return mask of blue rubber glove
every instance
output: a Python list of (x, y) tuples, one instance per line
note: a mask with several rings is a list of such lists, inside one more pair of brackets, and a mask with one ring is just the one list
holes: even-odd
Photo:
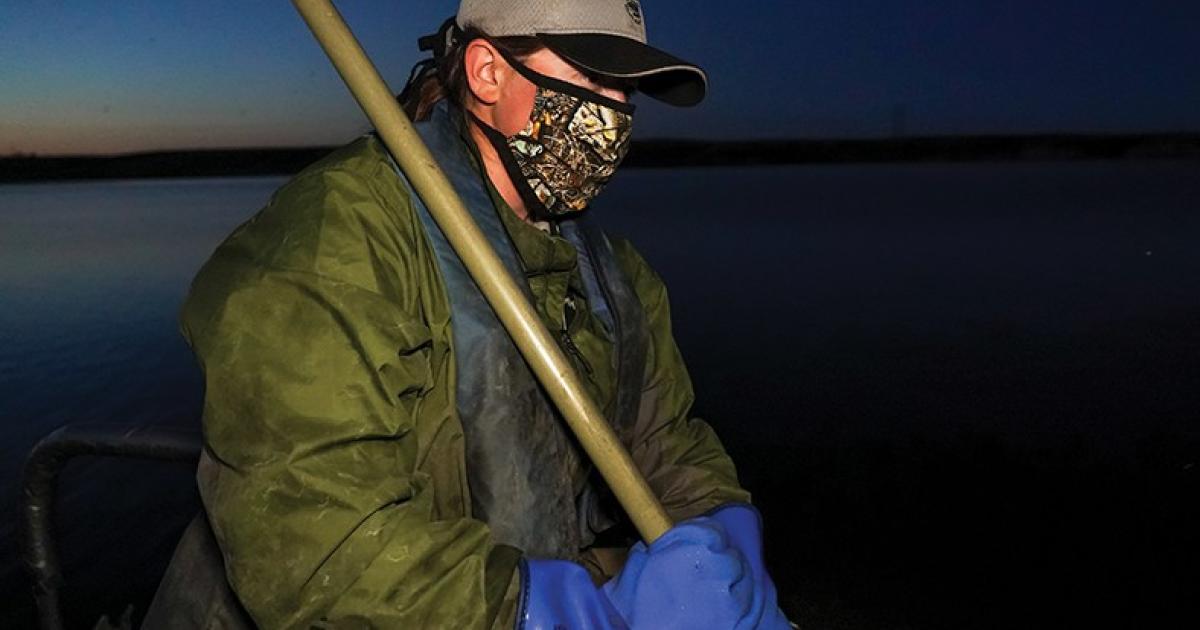
[(709, 517), (721, 524), (727, 535), (730, 545), (740, 551), (749, 563), (754, 583), (754, 590), (757, 597), (761, 597), (761, 614), (755, 627), (761, 630), (787, 630), (792, 627), (778, 606), (776, 588), (765, 568), (762, 550), (762, 519), (756, 509), (747, 504), (730, 504), (708, 513)]
[(627, 625), (602, 592), (593, 583), (586, 569), (573, 562), (558, 560), (522, 559), (520, 563), (522, 586), (517, 616), (517, 630), (627, 630)]
[(520, 564), (522, 589), (517, 618), (517, 630), (619, 630), (648, 628), (679, 629), (702, 628), (746, 630), (787, 630), (791, 627), (777, 605), (777, 593), (762, 561), (761, 520), (755, 508), (742, 504), (730, 504), (705, 516), (687, 520), (677, 525), (648, 547), (640, 542), (633, 547), (621, 574), (597, 590), (585, 569), (576, 563), (557, 560), (523, 559)]
[(755, 628), (762, 615), (763, 597), (754, 591), (753, 568), (740, 551), (730, 545), (723, 527), (713, 518), (699, 517), (678, 524), (649, 546), (639, 543), (634, 546), (620, 574), (602, 587), (604, 593), (632, 629), (680, 629), (707, 628), (749, 630)]

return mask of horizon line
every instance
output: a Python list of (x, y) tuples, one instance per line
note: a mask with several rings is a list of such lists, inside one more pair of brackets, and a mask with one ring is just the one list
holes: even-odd
[[(671, 136), (652, 137), (633, 140), (633, 145), (687, 145), (730, 146), (837, 143), (841, 144), (960, 140), (958, 141), (1075, 139), (1084, 140), (1177, 139), (1200, 140), (1200, 130), (1096, 132), (1064, 131), (1005, 133), (946, 133), (858, 136), (796, 136), (772, 138), (729, 139)], [(143, 157), (178, 154), (201, 154), (241, 152), (304, 151), (331, 150), (354, 141), (350, 140), (339, 144), (232, 145), (228, 146), (164, 148), (114, 152), (72, 153), (42, 153), (34, 151), (17, 151), (0, 154), (0, 160), (31, 159), (109, 159)]]

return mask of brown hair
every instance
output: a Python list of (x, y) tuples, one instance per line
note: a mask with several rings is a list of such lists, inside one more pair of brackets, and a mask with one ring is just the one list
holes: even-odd
[(464, 106), (469, 90), (465, 67), (465, 52), (468, 44), (477, 39), (484, 39), (500, 50), (518, 59), (522, 59), (546, 47), (536, 37), (516, 36), (493, 38), (475, 27), (456, 32), (453, 44), (442, 53), (435, 54), (435, 58), (417, 66), (410, 80), (398, 98), (410, 119), (418, 121), (427, 119), (434, 105), (443, 99), (448, 99), (457, 106)]

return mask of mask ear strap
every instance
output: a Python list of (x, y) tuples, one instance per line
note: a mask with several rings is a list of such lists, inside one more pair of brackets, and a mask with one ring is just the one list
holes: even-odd
[(474, 124), (478, 126), (495, 149), (508, 175), (525, 204), (527, 211), (538, 220), (548, 220), (554, 216), (546, 207), (533, 190), (516, 159), (513, 154), (507, 138), (498, 130), (485, 123), (471, 112), (466, 111)]
[(491, 42), (507, 63), (525, 78), (535, 85), (554, 91), (566, 94), (582, 100), (598, 104), (629, 115), (634, 113), (636, 106), (627, 102), (622, 102), (602, 95), (580, 86), (536, 72), (519, 61), (510, 53), (495, 42)]

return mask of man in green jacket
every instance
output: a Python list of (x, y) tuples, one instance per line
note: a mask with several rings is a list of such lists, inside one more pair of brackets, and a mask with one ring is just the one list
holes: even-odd
[(464, 0), (457, 16), (424, 43), (435, 59), (421, 66), (403, 96), (430, 148), (512, 273), (524, 279), (537, 312), (568, 355), (677, 526), (654, 545), (631, 545), (626, 517), (569, 433), (382, 144), (369, 134), (311, 166), (278, 190), (267, 206), (226, 240), (198, 274), (182, 312), (182, 328), (205, 374), (204, 450), (198, 474), (201, 496), (234, 595), (259, 627), (485, 628), (498, 627), (786, 627), (762, 563), (757, 516), (714, 432), (690, 414), (693, 390), (673, 338), (663, 283), (628, 242), (607, 238), (580, 216), (626, 153), (633, 108), (626, 100), (634, 87), (669, 104), (690, 105), (702, 98), (707, 80), (700, 69), (647, 46), (640, 5), (635, 0), (572, 1)]

